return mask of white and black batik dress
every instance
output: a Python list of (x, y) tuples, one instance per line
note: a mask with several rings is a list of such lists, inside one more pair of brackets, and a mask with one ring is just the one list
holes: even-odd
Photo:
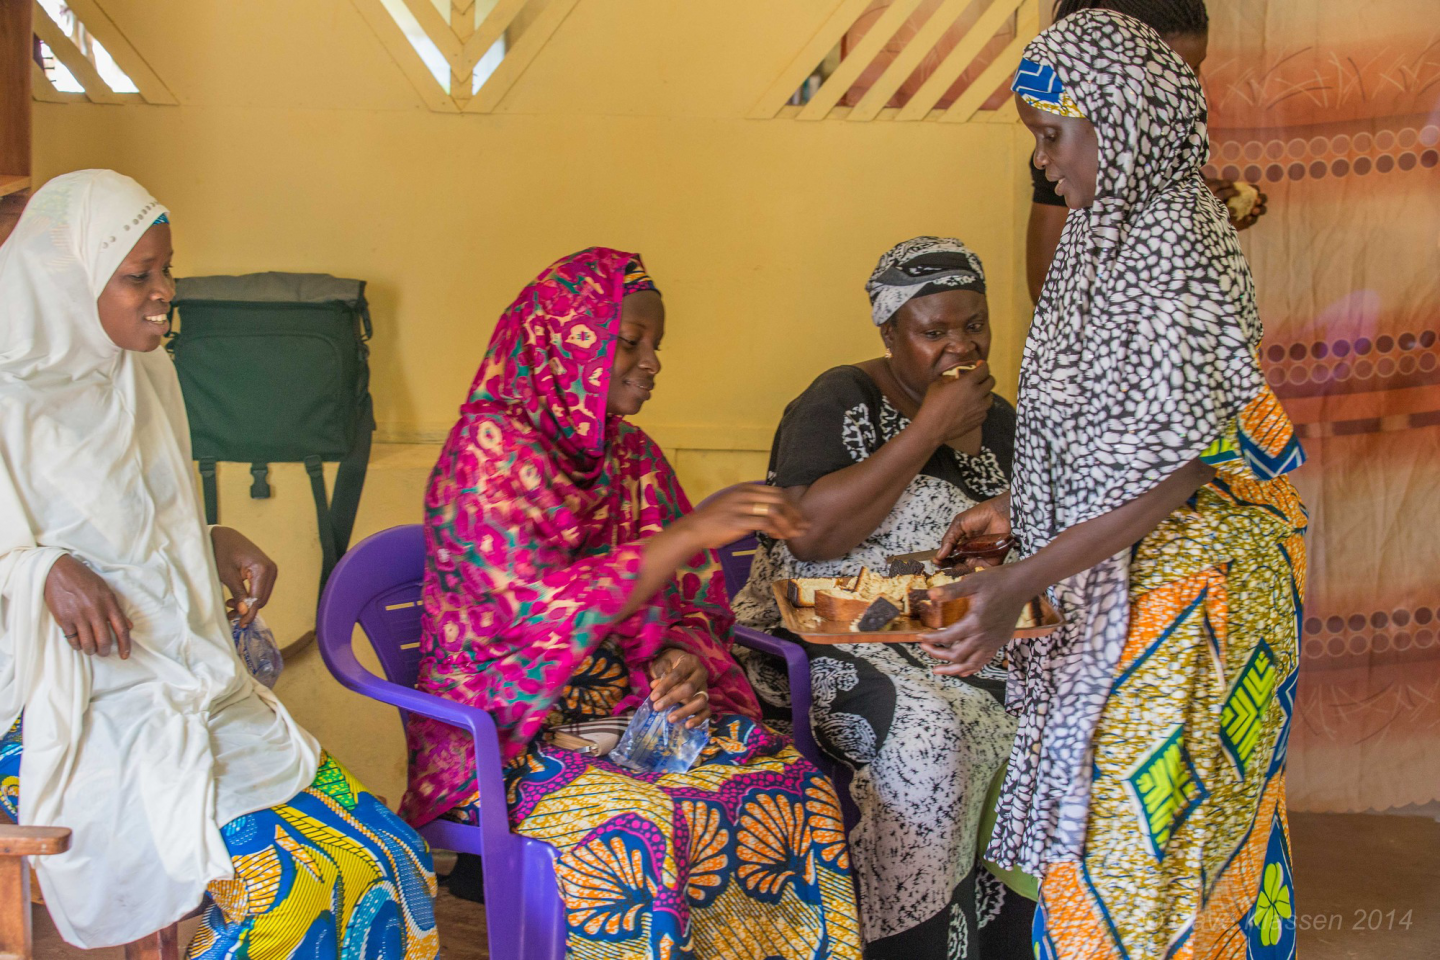
[[(936, 662), (913, 644), (806, 645), (813, 675), (812, 727), (821, 749), (854, 772), (849, 792), (861, 815), (850, 837), (861, 894), (868, 960), (962, 960), (981, 956), (981, 936), (987, 941), (986, 958), (1012, 955), (987, 946), (996, 939), (1023, 944), (1016, 956), (1027, 956), (1029, 903), (1011, 893), (1003, 923), (994, 923), (1007, 896), (1003, 887), (977, 861), (977, 829), (987, 788), (1009, 754), (1017, 721), (1003, 709), (1005, 672), (991, 667), (975, 678), (940, 677), (931, 672)], [(1015, 408), (996, 396), (976, 456), (941, 447), (911, 481), (888, 516), (872, 534), (843, 558), (816, 562), (798, 561), (783, 542), (762, 539), (747, 585), (733, 602), (739, 621), (774, 633), (782, 628), (769, 586), (774, 579), (855, 574), (861, 567), (884, 570), (890, 555), (935, 548), (955, 514), (1008, 489), (1014, 437)], [(781, 487), (803, 486), (866, 459), (909, 424), (862, 369), (844, 365), (825, 372), (786, 409), (773, 443), (767, 481)], [(736, 649), (771, 721), (778, 726), (789, 719), (789, 692), (782, 666), (775, 659)], [(1011, 939), (1002, 930), (1016, 910), (1022, 935)]]

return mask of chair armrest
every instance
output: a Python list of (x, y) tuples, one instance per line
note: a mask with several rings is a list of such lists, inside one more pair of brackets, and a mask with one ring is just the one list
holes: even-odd
[[(319, 644), (324, 659), (333, 676), (345, 687), (368, 698), (468, 731), (472, 739), (478, 792), (480, 799), (480, 819), (487, 843), (503, 843), (502, 835), (512, 836), (506, 811), (502, 760), (495, 721), (487, 711), (398, 684), (375, 675), (361, 664), (355, 656), (351, 639), (347, 634), (342, 643), (324, 642)], [(321, 630), (326, 626), (322, 615)]]
[(493, 718), (487, 711), (398, 684), (375, 675), (356, 662), (356, 668), (365, 676), (357, 685), (347, 682), (348, 678), (339, 678), (344, 686), (371, 699), (453, 726), (468, 730), (477, 741), (482, 739), (497, 740), (498, 735)]
[(56, 854), (67, 851), (70, 845), (71, 833), (70, 828), (61, 827), (23, 826), (0, 824), (0, 857), (31, 856)]
[(748, 648), (772, 654), (786, 660), (788, 665), (792, 653), (798, 653), (803, 659), (804, 653), (794, 643), (747, 626), (737, 624), (732, 628), (735, 642)]
[(822, 756), (814, 740), (810, 722), (810, 708), (812, 697), (810, 666), (805, 650), (796, 642), (771, 635), (750, 627), (737, 624), (733, 629), (734, 641), (742, 646), (779, 657), (785, 662), (791, 700), (792, 738), (798, 751), (822, 770), (829, 771), (831, 763)]

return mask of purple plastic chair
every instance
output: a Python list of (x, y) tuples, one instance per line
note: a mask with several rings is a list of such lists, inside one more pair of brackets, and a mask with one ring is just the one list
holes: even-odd
[[(420, 654), (421, 586), (425, 556), (423, 529), (419, 524), (395, 527), (370, 536), (350, 549), (335, 567), (319, 604), (316, 637), (325, 664), (343, 687), (398, 708), (403, 722), (411, 712), (469, 731), (473, 742), (479, 801), (479, 826), (438, 819), (418, 829), (430, 846), (483, 857), (485, 905), (490, 956), (496, 960), (563, 960), (565, 952), (565, 916), (555, 877), (556, 848), (516, 834), (509, 829), (499, 746), (494, 722), (488, 712), (414, 690)], [(356, 623), (365, 629), (386, 676), (380, 679), (358, 662), (351, 643)]]
[[(792, 739), (798, 751), (820, 769), (828, 772), (833, 763), (821, 753), (813, 738), (809, 716), (812, 695), (809, 663), (805, 652), (798, 644), (737, 623), (734, 629), (735, 643), (779, 657), (785, 662), (792, 704)], [(752, 534), (717, 551), (720, 560), (729, 598), (733, 599), (748, 580), (752, 559), (758, 546), (756, 536)]]

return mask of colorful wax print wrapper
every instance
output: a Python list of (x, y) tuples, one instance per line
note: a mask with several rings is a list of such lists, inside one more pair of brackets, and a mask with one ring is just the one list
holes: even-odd
[(679, 707), (674, 705), (662, 713), (654, 710), (648, 699), (641, 703), (617, 745), (607, 757), (612, 761), (637, 773), (685, 773), (692, 767), (711, 738), (708, 723), (692, 729), (684, 721), (672, 723), (667, 716)]
[(273, 688), (283, 669), (283, 660), (273, 633), (258, 616), (246, 627), (240, 627), (238, 618), (232, 622), (232, 634), (237, 652), (249, 672), (267, 688)]

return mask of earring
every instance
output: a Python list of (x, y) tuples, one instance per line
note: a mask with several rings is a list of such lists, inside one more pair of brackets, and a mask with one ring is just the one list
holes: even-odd
[(893, 355), (891, 350), (887, 347), (885, 354), (885, 359), (892, 359)]

